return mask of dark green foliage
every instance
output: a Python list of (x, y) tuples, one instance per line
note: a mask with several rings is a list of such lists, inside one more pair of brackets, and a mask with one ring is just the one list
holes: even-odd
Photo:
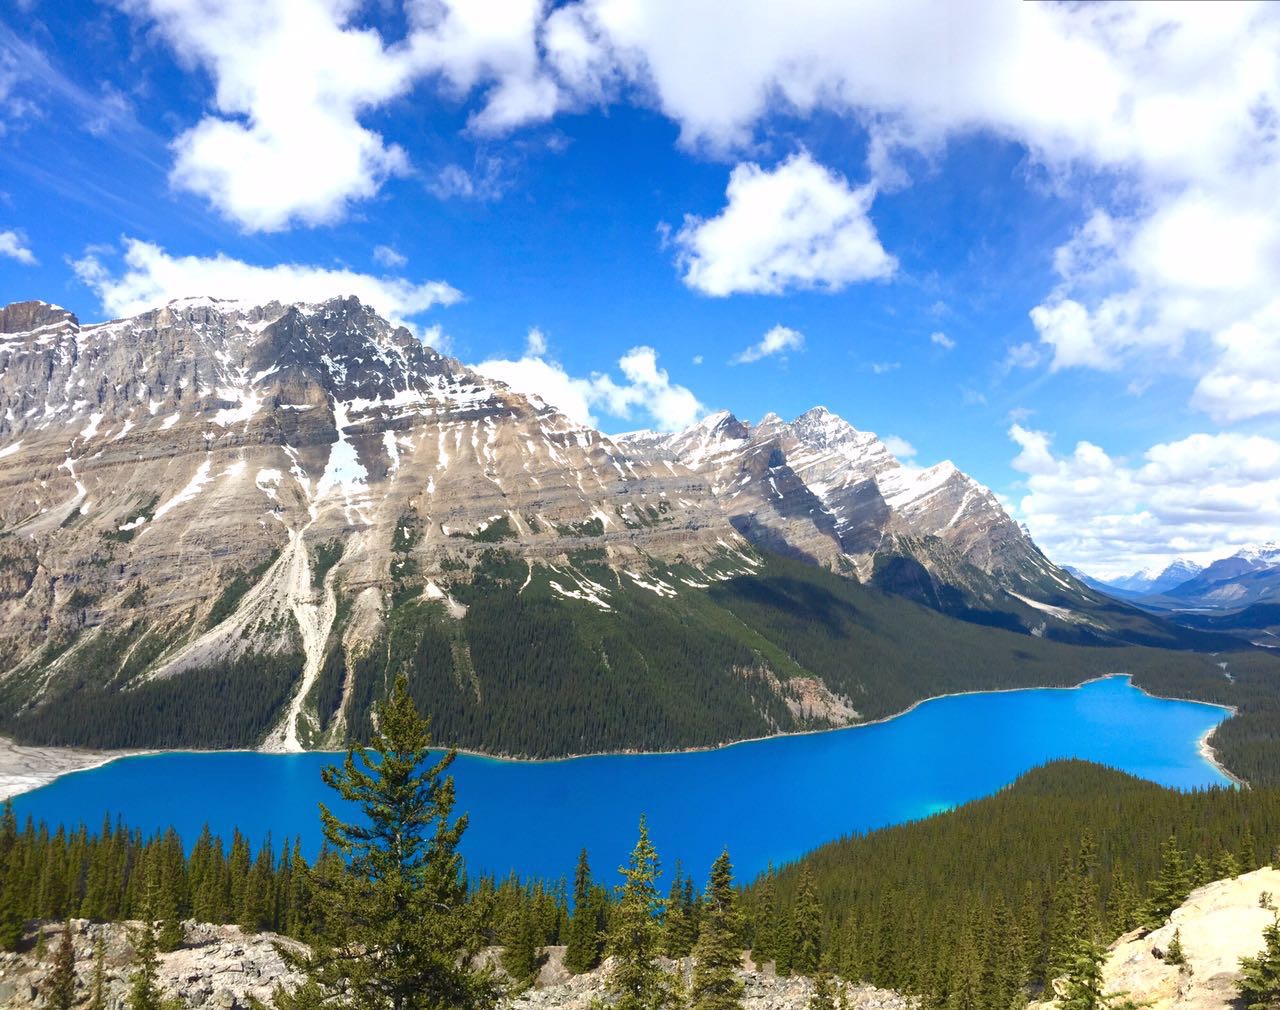
[(69, 920), (64, 923), (55, 957), (53, 969), (48, 979), (48, 1005), (55, 1010), (70, 1010), (75, 1000), (75, 958), (71, 925)]
[(1280, 1001), (1280, 917), (1264, 929), (1264, 946), (1257, 956), (1242, 958), (1240, 964), (1241, 977), (1237, 985), (1237, 993), (1246, 1010), (1273, 1010)]
[(379, 726), (368, 751), (350, 750), (341, 766), (326, 767), (323, 780), (345, 800), (358, 805), (365, 815), (365, 824), (344, 823), (322, 804), (320, 810), (326, 841), (342, 859), (334, 873), (316, 875), (313, 900), (319, 922), (309, 956), (289, 955), (332, 1006), (362, 1010), (439, 1010), (491, 1006), (497, 994), (489, 974), (471, 967), (482, 938), (480, 925), (466, 899), (466, 884), (457, 847), (467, 824), (466, 815), (453, 819), (454, 781), (445, 774), (455, 757), (452, 751), (430, 764), (428, 726), (413, 706), (405, 678), (398, 677), (388, 701), (380, 710)]
[[(154, 494), (151, 498), (129, 510), (131, 522), (141, 517), (146, 523), (154, 519), (155, 510), (159, 502), (159, 496)], [(132, 540), (141, 528), (142, 523), (125, 530), (115, 529), (106, 531), (101, 534), (103, 538), (111, 542), (126, 543)], [(77, 514), (78, 510), (73, 510), (68, 519)], [(120, 525), (128, 525), (127, 522)]]
[(89, 989), (89, 1001), (87, 1010), (105, 1010), (106, 998), (106, 981), (105, 942), (100, 934), (95, 940), (94, 953), (94, 965), (92, 977)]
[(321, 587), (328, 573), (341, 558), (346, 545), (341, 541), (334, 540), (316, 546), (313, 551), (313, 562), (311, 572), (312, 586), (317, 589)]
[(732, 866), (727, 850), (713, 864), (704, 897), (698, 937), (694, 952), (695, 965), (690, 994), (690, 1010), (735, 1010), (740, 1007), (744, 986), (737, 974), (741, 957), (740, 920), (737, 908), (737, 895), (733, 885)]
[(256, 746), (274, 723), (300, 675), (303, 661), (299, 655), (249, 657), (126, 688), (91, 682), (62, 683), (50, 701), (28, 712), (0, 719), (3, 729), (21, 741), (49, 745), (73, 745), (104, 748), (178, 747), (235, 748)]
[(606, 982), (616, 1010), (659, 1010), (667, 1000), (668, 981), (656, 960), (661, 948), (661, 918), (665, 903), (659, 896), (656, 886), (659, 865), (657, 854), (649, 839), (646, 823), (642, 817), (639, 828), (639, 837), (627, 866), (620, 868), (626, 882), (620, 889), (609, 938), (609, 953), (616, 959)]
[(1165, 952), (1165, 961), (1169, 964), (1181, 966), (1186, 964), (1186, 957), (1181, 940), (1180, 929), (1175, 929), (1173, 936), (1170, 941), (1168, 948)]
[(133, 938), (135, 964), (130, 979), (129, 992), (126, 1002), (126, 1010), (166, 1010), (158, 987), (159, 958), (154, 924), (150, 917), (148, 909), (142, 925)]
[(504, 515), (474, 532), (454, 532), (449, 535), (482, 543), (495, 543), (516, 538), (517, 534), (508, 516)]
[(1066, 974), (1059, 984), (1059, 1010), (1137, 1010), (1137, 1005), (1123, 993), (1109, 993), (1104, 990), (1102, 967), (1106, 957), (1106, 948), (1095, 941), (1083, 941), (1074, 953)]
[(598, 966), (603, 955), (606, 925), (607, 892), (592, 880), (587, 851), (582, 849), (575, 872), (573, 898), (574, 902), (573, 915), (568, 927), (564, 965), (571, 973), (580, 974)]
[(1186, 866), (1185, 858), (1176, 836), (1172, 835), (1161, 845), (1161, 864), (1159, 874), (1152, 883), (1144, 918), (1146, 925), (1153, 928), (1160, 927), (1176, 907), (1181, 905), (1192, 888), (1191, 876)]
[(257, 583), (278, 557), (280, 552), (275, 550), (249, 572), (235, 571), (212, 607), (207, 619), (207, 626), (213, 627), (219, 624), (233, 613), (246, 593)]
[(684, 876), (680, 863), (676, 863), (666, 905), (664, 920), (664, 952), (668, 958), (679, 959), (689, 956), (693, 949), (698, 930), (698, 920), (694, 888), (692, 878)]
[(1098, 766), (1069, 760), (1034, 770), (996, 795), (940, 815), (826, 845), (772, 878), (762, 877), (745, 894), (748, 919), (759, 933), (776, 888), (780, 929), (772, 951), (783, 971), (788, 957), (803, 873), (809, 872), (822, 914), (822, 941), (833, 970), (841, 976), (926, 995), (938, 1007), (961, 998), (972, 987), (981, 1006), (1008, 1010), (1010, 997), (1068, 970), (1084, 940), (1108, 940), (1134, 925), (1135, 912), (1149, 909), (1163, 872), (1176, 883), (1177, 871), (1168, 840), (1172, 833), (1185, 867), (1186, 854), (1236, 850), (1248, 831), (1265, 847), (1280, 839), (1280, 789), (1174, 791)]

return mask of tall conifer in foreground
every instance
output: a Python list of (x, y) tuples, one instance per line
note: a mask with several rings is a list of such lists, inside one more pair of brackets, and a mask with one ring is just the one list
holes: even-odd
[(660, 919), (665, 903), (657, 894), (658, 856), (649, 838), (646, 822), (642, 816), (639, 827), (639, 837), (627, 866), (620, 868), (624, 881), (611, 925), (609, 952), (616, 958), (608, 979), (608, 990), (614, 998), (614, 1010), (657, 1010), (665, 1004), (667, 997), (667, 980), (656, 959), (661, 951), (662, 931)]
[(308, 982), (295, 1000), (278, 993), (277, 1005), (286, 1007), (309, 1004), (319, 996), (324, 1006), (344, 1010), (463, 1010), (494, 1005), (497, 993), (491, 971), (477, 971), (472, 964), (482, 936), (466, 899), (466, 885), (458, 845), (468, 821), (465, 814), (452, 820), (455, 798), (453, 778), (445, 774), (456, 756), (453, 750), (429, 765), (430, 729), (413, 704), (406, 677), (400, 675), (379, 714), (378, 726), (368, 751), (350, 749), (342, 765), (326, 767), (323, 781), (364, 813), (361, 823), (345, 823), (322, 803), (320, 808), (325, 840), (345, 860), (339, 872), (318, 875), (313, 882), (320, 923), (310, 956), (288, 956), (306, 974)]
[(574, 905), (573, 914), (569, 924), (564, 964), (571, 973), (580, 974), (596, 967), (600, 962), (603, 939), (601, 932), (601, 909), (603, 894), (593, 881), (585, 847), (580, 854), (575, 874), (573, 895)]
[(741, 964), (740, 927), (730, 858), (726, 849), (713, 864), (705, 894), (698, 938), (693, 952), (695, 962), (690, 997), (691, 1010), (734, 1010), (740, 1006), (744, 986), (737, 973)]

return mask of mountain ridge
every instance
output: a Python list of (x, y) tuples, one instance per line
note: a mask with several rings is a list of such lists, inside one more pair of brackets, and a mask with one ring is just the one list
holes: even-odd
[[(16, 303), (0, 311), (0, 698), (10, 712), (5, 728), (38, 740), (121, 746), (172, 739), (167, 723), (184, 719), (186, 744), (256, 741), (281, 750), (336, 744), (362, 732), (397, 663), (422, 672), (421, 687), (464, 744), (494, 746), (529, 731), (494, 712), (550, 703), (578, 709), (562, 748), (719, 742), (737, 736), (845, 724), (883, 705), (827, 657), (833, 646), (813, 641), (807, 661), (781, 635), (791, 609), (832, 614), (826, 635), (845, 634), (881, 603), (768, 557), (785, 555), (952, 616), (1029, 636), (1093, 644), (1179, 644), (1170, 628), (1088, 590), (1048, 560), (988, 490), (948, 463), (924, 470), (904, 467), (876, 437), (817, 407), (788, 422), (769, 414), (754, 428), (723, 411), (680, 433), (608, 437), (433, 350), (351, 297), (314, 304), (260, 304), (186, 298), (126, 319), (82, 326), (73, 314), (43, 302)], [(628, 740), (607, 724), (620, 706), (650, 728)], [(97, 730), (107, 711), (125, 728), (107, 740)]]

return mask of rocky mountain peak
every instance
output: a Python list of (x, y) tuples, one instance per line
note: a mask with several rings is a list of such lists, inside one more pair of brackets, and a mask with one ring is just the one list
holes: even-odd
[(30, 332), (52, 326), (68, 325), (74, 327), (79, 325), (78, 319), (70, 311), (46, 302), (33, 300), (13, 303), (0, 308), (0, 334), (13, 334)]

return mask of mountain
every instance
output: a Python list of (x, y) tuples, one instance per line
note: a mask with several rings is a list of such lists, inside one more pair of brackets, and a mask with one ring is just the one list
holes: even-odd
[(860, 431), (824, 407), (814, 407), (789, 423), (771, 413), (754, 426), (723, 410), (682, 431), (666, 436), (648, 431), (617, 436), (617, 442), (635, 458), (685, 467), (705, 480), (701, 488), (717, 501), (736, 530), (757, 547), (820, 565), (965, 620), (1083, 641), (1144, 632), (1128, 626), (1133, 615), (1051, 562), (1004, 509), (992, 491), (946, 461), (925, 469), (902, 464), (874, 434)]
[(1186, 559), (1177, 559), (1161, 570), (1145, 569), (1127, 576), (1106, 580), (1089, 577), (1075, 569), (1067, 569), (1087, 584), (1103, 592), (1108, 592), (1123, 599), (1130, 599), (1150, 594), (1164, 593), (1185, 582), (1194, 578), (1203, 570), (1200, 565)]
[(1151, 589), (1141, 601), (1141, 606), (1158, 611), (1237, 611), (1253, 605), (1280, 602), (1280, 543), (1272, 542), (1244, 547), (1231, 556), (1215, 561), (1189, 578), (1171, 586)]
[[(1055, 641), (1178, 645), (1219, 639), (1173, 628), (1092, 591), (1049, 562), (988, 490), (948, 463), (921, 470), (901, 465), (878, 439), (818, 407), (789, 423), (771, 415), (754, 428), (721, 413), (680, 434), (607, 437), (436, 352), (352, 298), (292, 306), (189, 297), (121, 321), (87, 325), (47, 302), (23, 302), (0, 309), (0, 728), (26, 741), (99, 746), (332, 746), (368, 731), (374, 705), (398, 670), (414, 671), (414, 690), (445, 740), (488, 750), (540, 754), (695, 745), (876, 718), (942, 689), (1053, 682), (1104, 662), (1059, 649)], [(997, 638), (926, 609), (1018, 633)]]

